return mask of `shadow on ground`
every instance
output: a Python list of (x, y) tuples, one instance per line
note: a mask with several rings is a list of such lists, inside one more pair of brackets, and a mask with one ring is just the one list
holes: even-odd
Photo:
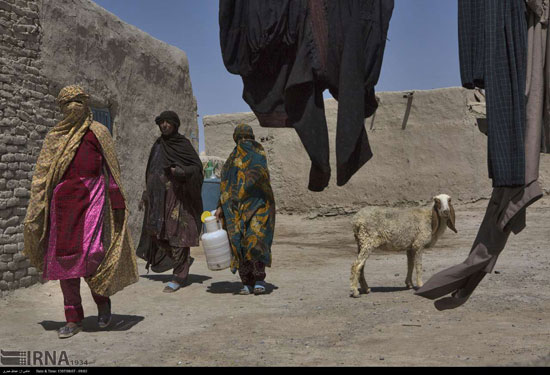
[[(112, 314), (112, 320), (109, 326), (104, 329), (99, 328), (97, 320), (97, 316), (88, 316), (82, 321), (83, 327), (83, 331), (88, 332), (111, 331), (125, 331), (129, 330), (140, 322), (144, 320), (144, 316), (128, 315), (122, 315)], [(46, 331), (56, 331), (67, 323), (65, 322), (43, 321), (39, 323)]]
[(372, 287), (370, 288), (372, 293), (387, 293), (403, 291), (412, 290), (404, 286), (402, 287)]
[[(243, 287), (241, 282), (216, 282), (207, 287), (207, 292), (217, 294), (228, 294), (226, 293), (238, 294), (242, 287)], [(264, 294), (271, 294), (275, 290), (279, 288), (277, 286), (270, 283), (265, 283), (266, 290)]]
[[(154, 281), (160, 281), (164, 283), (167, 283), (173, 280), (173, 275), (169, 274), (155, 274), (153, 275), (141, 275), (142, 278), (145, 278)], [(185, 285), (190, 285), (196, 283), (203, 284), (203, 282), (208, 280), (212, 278), (208, 276), (200, 275), (190, 274)]]

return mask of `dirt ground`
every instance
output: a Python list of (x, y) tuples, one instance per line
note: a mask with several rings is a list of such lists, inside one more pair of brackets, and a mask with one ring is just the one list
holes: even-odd
[[(241, 287), (237, 277), (228, 270), (214, 272), (207, 269), (202, 248), (191, 249), (196, 261), (191, 268), (190, 285), (173, 294), (162, 293), (163, 285), (171, 279), (169, 274), (146, 274), (143, 261), (139, 261), (141, 280), (113, 297), (114, 321), (108, 331), (99, 330), (96, 323), (97, 313), (87, 286), (83, 283), (82, 292), (85, 312), (84, 331), (67, 340), (58, 340), (56, 330), (64, 324), (62, 297), (57, 281), (15, 291), (0, 301), (0, 348), (7, 350), (65, 351), (70, 361), (85, 361), (94, 366), (465, 366), (550, 365), (550, 197), (545, 197), (530, 208), (527, 215), (527, 228), (517, 236), (512, 235), (496, 266), (495, 273), (487, 275), (469, 301), (457, 310), (438, 312), (431, 301), (415, 296), (412, 290), (405, 289), (406, 255), (401, 253), (374, 253), (366, 263), (366, 277), (373, 292), (356, 299), (349, 297), (350, 266), (357, 255), (349, 217), (328, 217), (311, 220), (306, 217), (278, 215), (273, 250), (273, 266), (268, 271), (268, 294), (243, 296), (234, 294)], [(472, 204), (456, 205), (458, 234), (447, 231), (434, 249), (424, 253), (424, 280), (434, 273), (464, 260), (470, 249), (487, 204), (486, 200)]]

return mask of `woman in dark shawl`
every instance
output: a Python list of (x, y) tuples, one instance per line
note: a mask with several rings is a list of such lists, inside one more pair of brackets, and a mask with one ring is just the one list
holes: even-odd
[(178, 132), (180, 121), (178, 115), (172, 111), (164, 111), (155, 120), (162, 133), (152, 147), (146, 170), (146, 190), (143, 194), (140, 210), (145, 206), (145, 212), (140, 242), (137, 249), (137, 255), (148, 262), (145, 268), (161, 273), (173, 268), (174, 278), (163, 291), (167, 292), (175, 292), (185, 283), (193, 260), (190, 256), (190, 246), (199, 246), (199, 237), (202, 227), (200, 216), (203, 210), (201, 194), (203, 178), (202, 164), (197, 153), (188, 139)]
[(229, 236), (233, 255), (231, 269), (234, 274), (238, 269), (243, 285), (242, 294), (250, 294), (252, 290), (257, 294), (265, 293), (265, 267), (271, 267), (271, 245), (273, 240), (275, 221), (275, 205), (265, 153), (262, 145), (255, 141), (253, 132), (250, 126), (242, 124), (236, 127), (233, 137), (237, 145), (225, 163), (221, 174), (220, 199), (216, 214), (218, 218), (224, 217), (224, 224)]

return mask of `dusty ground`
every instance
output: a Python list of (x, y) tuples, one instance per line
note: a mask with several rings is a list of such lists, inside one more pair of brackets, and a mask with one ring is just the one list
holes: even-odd
[[(527, 227), (521, 234), (511, 237), (495, 268), (497, 272), (487, 276), (466, 305), (452, 311), (438, 312), (430, 301), (413, 295), (413, 291), (404, 289), (406, 254), (372, 254), (366, 265), (367, 280), (373, 292), (357, 299), (349, 298), (349, 273), (356, 249), (348, 217), (334, 217), (311, 220), (296, 216), (278, 216), (273, 255), (273, 267), (268, 270), (269, 294), (261, 296), (233, 295), (240, 287), (239, 279), (228, 270), (214, 272), (207, 269), (201, 247), (191, 250), (196, 260), (191, 269), (190, 285), (174, 294), (162, 294), (163, 284), (169, 280), (169, 275), (146, 275), (140, 260), (141, 280), (113, 297), (114, 323), (109, 331), (100, 331), (96, 325), (96, 310), (87, 287), (83, 284), (82, 288), (86, 318), (84, 322), (85, 331), (68, 340), (58, 340), (55, 330), (64, 322), (61, 292), (57, 281), (16, 291), (0, 301), (0, 347), (4, 350), (64, 350), (72, 361), (85, 361), (94, 366), (212, 366), (220, 365), (315, 366), (451, 366), (550, 365), (550, 198), (546, 197), (529, 209)], [(482, 218), (487, 200), (474, 204), (457, 206), (457, 235), (448, 230), (435, 248), (424, 254), (424, 279), (442, 269), (463, 261), (469, 250)]]

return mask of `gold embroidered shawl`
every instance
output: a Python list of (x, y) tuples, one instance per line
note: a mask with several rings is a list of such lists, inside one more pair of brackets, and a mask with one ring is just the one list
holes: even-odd
[[(123, 191), (120, 170), (112, 138), (107, 128), (101, 124), (92, 120), (92, 115), (87, 103), (88, 97), (79, 86), (68, 86), (61, 90), (57, 100), (60, 106), (65, 109), (65, 118), (49, 131), (44, 141), (43, 146), (37, 161), (31, 186), (31, 195), (24, 223), (24, 254), (37, 269), (43, 270), (45, 243), (49, 226), (49, 210), (54, 188), (61, 180), (88, 129), (92, 131), (100, 143), (105, 160), (115, 181), (119, 187), (126, 202), (126, 197)], [(127, 225), (129, 213), (127, 207), (122, 216), (114, 213), (107, 198), (107, 214), (104, 220), (109, 220), (108, 231), (109, 244), (102, 262), (94, 275), (86, 279), (93, 292), (105, 296), (109, 296), (129, 285), (138, 281), (139, 277), (132, 240)], [(70, 103), (71, 109), (66, 108)]]

